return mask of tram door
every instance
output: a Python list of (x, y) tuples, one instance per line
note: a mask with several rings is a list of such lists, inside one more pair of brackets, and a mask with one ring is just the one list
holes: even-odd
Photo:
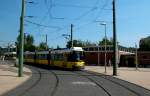
[(65, 53), (63, 54), (62, 55), (63, 60), (62, 63), (63, 63), (62, 65), (65, 69), (67, 66), (67, 59), (68, 55), (69, 54)]

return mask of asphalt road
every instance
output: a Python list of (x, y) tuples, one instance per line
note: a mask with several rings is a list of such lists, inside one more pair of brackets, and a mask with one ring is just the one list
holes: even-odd
[[(58, 69), (42, 68), (30, 66), (28, 66), (33, 72), (31, 79), (30, 79), (23, 84), (3, 95), (4, 96), (150, 96), (150, 91), (141, 87), (138, 86), (122, 80), (115, 78), (111, 76), (107, 76), (102, 74), (94, 73), (86, 71), (67, 71)], [(28, 74), (30, 73), (26, 73), (24, 74)]]

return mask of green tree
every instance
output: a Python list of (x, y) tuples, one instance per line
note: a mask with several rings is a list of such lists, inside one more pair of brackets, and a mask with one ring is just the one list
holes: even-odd
[(145, 38), (142, 38), (139, 43), (139, 50), (142, 51), (150, 51), (150, 36), (149, 36)]
[(41, 42), (37, 48), (37, 50), (47, 50), (49, 48), (45, 42)]
[(24, 47), (24, 51), (33, 51), (31, 52), (35, 51), (36, 47), (35, 45), (29, 45), (25, 44)]
[[(96, 44), (95, 43), (91, 43), (91, 42), (87, 40), (88, 41), (77, 40), (73, 40), (73, 46), (76, 47), (80, 47), (91, 46), (95, 46)], [(69, 48), (71, 47), (71, 41), (68, 41), (66, 47)]]
[[(112, 45), (113, 44), (112, 40), (110, 40), (106, 38), (106, 45)], [(99, 41), (99, 45), (105, 45), (105, 38), (103, 38), (102, 41)]]
[(2, 54), (2, 49), (0, 45), (0, 57)]
[[(80, 40), (73, 40), (73, 46), (76, 47), (83, 47), (83, 42)], [(66, 46), (67, 48), (71, 48), (71, 41), (68, 41)]]
[(96, 46), (96, 43), (93, 43), (87, 40), (88, 41), (83, 41), (83, 45), (84, 47), (89, 46)]
[[(34, 38), (32, 35), (28, 34), (27, 36), (24, 36), (24, 51), (35, 51)], [(17, 48), (18, 49), (19, 49), (19, 47), (20, 35), (18, 35), (16, 44)], [(18, 50), (18, 51), (19, 51), (20, 50)]]
[(32, 45), (33, 45), (34, 41), (34, 39), (32, 35), (29, 35), (25, 36), (25, 44)]
[(59, 45), (58, 44), (56, 49), (61, 49)]

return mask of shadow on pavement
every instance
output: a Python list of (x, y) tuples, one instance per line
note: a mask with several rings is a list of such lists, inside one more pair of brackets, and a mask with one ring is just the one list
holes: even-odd
[[(36, 80), (35, 78), (37, 77), (34, 75), (32, 75), (28, 80), (19, 85), (15, 88), (1, 95), (2, 96), (21, 96), (23, 92), (24, 93)], [(24, 75), (31, 75), (31, 73), (29, 72), (25, 72)], [(34, 71), (32, 68), (28, 67), (31, 71), (31, 72), (35, 72)], [(20, 77), (20, 78), (24, 78), (22, 77)], [(12, 70), (11, 69), (11, 71), (12, 71)], [(13, 71), (14, 71), (14, 70), (13, 69)], [(9, 75), (8, 74), (8, 76), (9, 76)], [(16, 76), (15, 75), (15, 77), (16, 77)], [(19, 77), (18, 77), (18, 78), (19, 78)]]

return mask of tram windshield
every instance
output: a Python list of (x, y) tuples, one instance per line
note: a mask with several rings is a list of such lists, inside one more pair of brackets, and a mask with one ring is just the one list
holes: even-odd
[(84, 51), (73, 51), (68, 58), (68, 61), (74, 61), (72, 62), (77, 61), (83, 60), (84, 57), (83, 52)]

